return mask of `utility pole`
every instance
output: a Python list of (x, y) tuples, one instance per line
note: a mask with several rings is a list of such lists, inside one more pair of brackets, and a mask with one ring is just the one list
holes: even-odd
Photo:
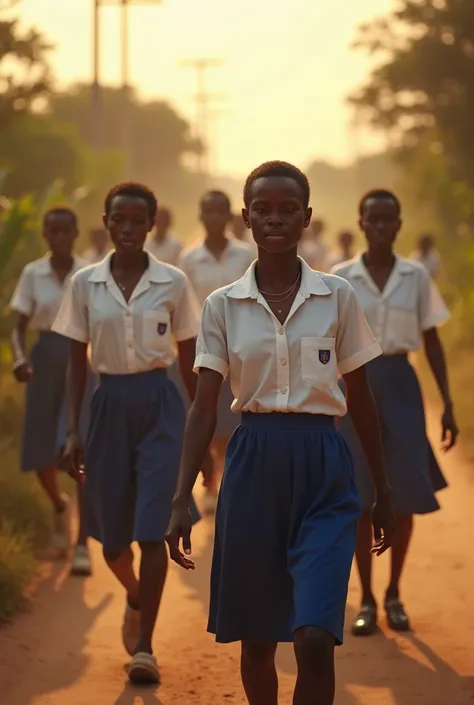
[(92, 96), (95, 144), (96, 148), (100, 148), (102, 144), (102, 117), (100, 63), (101, 44), (100, 21), (100, 10), (105, 6), (118, 6), (120, 11), (120, 48), (121, 88), (123, 98), (121, 116), (121, 145), (125, 155), (125, 162), (124, 175), (126, 179), (130, 176), (132, 152), (131, 137), (131, 127), (129, 61), (129, 7), (140, 5), (160, 5), (163, 0), (93, 0), (93, 77)]
[(211, 116), (210, 109), (211, 104), (225, 99), (224, 94), (218, 94), (207, 92), (207, 74), (209, 69), (222, 66), (223, 62), (220, 58), (197, 58), (183, 60), (180, 65), (184, 68), (190, 68), (195, 71), (196, 81), (196, 86), (195, 103), (196, 107), (195, 126), (196, 137), (202, 142), (203, 150), (199, 154), (197, 158), (197, 168), (199, 173), (208, 176), (210, 169), (210, 159), (209, 155), (210, 145), (210, 129), (209, 125)]

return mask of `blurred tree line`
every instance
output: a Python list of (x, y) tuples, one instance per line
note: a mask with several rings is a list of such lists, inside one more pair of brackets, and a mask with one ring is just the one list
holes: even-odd
[[(0, 169), (3, 174), (3, 194), (12, 199), (28, 193), (37, 196), (58, 179), (62, 180), (66, 193), (81, 187), (87, 188), (88, 194), (81, 204), (81, 220), (85, 229), (100, 220), (103, 196), (110, 186), (122, 178), (125, 156), (122, 151), (121, 114), (123, 107), (123, 92), (118, 88), (103, 87), (102, 92), (102, 125), (103, 143), (100, 150), (94, 148), (94, 119), (90, 84), (73, 85), (63, 90), (56, 89), (49, 62), (54, 47), (36, 30), (22, 30), (17, 20), (7, 18), (0, 5)], [(131, 89), (128, 93), (130, 122), (130, 157), (127, 161), (129, 177), (144, 181), (156, 190), (159, 199), (175, 210), (179, 227), (186, 231), (195, 224), (195, 203), (204, 187), (202, 177), (191, 171), (184, 164), (187, 157), (196, 153), (203, 148), (191, 135), (189, 124), (166, 102), (155, 100), (143, 100)]]
[(456, 359), (456, 364), (451, 366), (456, 396), (466, 405), (461, 421), (471, 425), (470, 437), (474, 438), (470, 396), (465, 393), (473, 384), (474, 374), (470, 360), (474, 343), (474, 142), (473, 138), (474, 90), (474, 0), (398, 0), (393, 11), (360, 27), (355, 47), (367, 52), (374, 57), (374, 68), (363, 85), (354, 92), (350, 100), (361, 118), (377, 129), (385, 131), (389, 139), (392, 154), (403, 174), (401, 194), (408, 207), (413, 230), (406, 237), (413, 237), (415, 233), (430, 230), (435, 233), (443, 259), (442, 288), (454, 314), (454, 321), (447, 329), (445, 335), (449, 359)]

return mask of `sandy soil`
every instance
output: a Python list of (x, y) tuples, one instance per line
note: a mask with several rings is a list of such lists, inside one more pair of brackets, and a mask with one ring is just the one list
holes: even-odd
[[(202, 522), (194, 534), (194, 556), (199, 567), (193, 575), (171, 568), (156, 636), (156, 651), (162, 670), (163, 683), (157, 691), (129, 687), (125, 672), (126, 657), (120, 642), (119, 630), (125, 599), (103, 564), (97, 544), (93, 546), (95, 577), (86, 581), (69, 577), (67, 566), (55, 564), (44, 566), (39, 586), (28, 610), (0, 631), (0, 701), (6, 705), (179, 705), (245, 704), (238, 673), (239, 647), (216, 645), (205, 630), (212, 537), (211, 523)], [(338, 687), (336, 705), (467, 705), (474, 702), (474, 602), (473, 598), (474, 572), (473, 547), (474, 469), (463, 461), (460, 450), (442, 461), (451, 485), (440, 497), (444, 511), (418, 519), (403, 594), (415, 631), (407, 636), (396, 636), (382, 625), (380, 633), (371, 638), (356, 640), (348, 633), (345, 644), (337, 653)], [(296, 670), (290, 646), (279, 650), (280, 703), (289, 705)], [(379, 559), (376, 572), (378, 594), (382, 597), (388, 569), (388, 559)], [(349, 624), (358, 604), (357, 576), (352, 577), (347, 615)]]

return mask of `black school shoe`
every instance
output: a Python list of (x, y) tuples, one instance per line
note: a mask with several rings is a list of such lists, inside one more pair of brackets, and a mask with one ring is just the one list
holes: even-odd
[(388, 624), (391, 629), (395, 631), (401, 632), (410, 631), (410, 621), (402, 603), (397, 599), (390, 599), (385, 601), (385, 608)]
[(377, 609), (376, 605), (368, 604), (362, 604), (361, 608), (352, 625), (352, 634), (355, 636), (369, 636), (373, 634), (377, 631)]

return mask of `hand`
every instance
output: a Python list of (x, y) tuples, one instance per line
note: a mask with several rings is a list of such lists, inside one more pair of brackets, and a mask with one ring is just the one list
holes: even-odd
[(372, 510), (372, 522), (374, 533), (374, 545), (371, 552), (379, 556), (385, 552), (391, 545), (396, 522), (392, 504), (391, 491), (384, 491), (378, 495)]
[(201, 470), (203, 477), (203, 486), (206, 488), (210, 488), (214, 487), (215, 481), (215, 475), (214, 460), (212, 455), (209, 449), (202, 463)]
[(12, 371), (17, 381), (21, 383), (27, 383), (33, 375), (33, 371), (29, 363), (26, 361), (21, 365)]
[[(186, 556), (191, 554), (191, 540), (192, 518), (189, 509), (189, 502), (176, 501), (178, 502), (173, 502), (173, 506), (171, 518), (166, 537), (169, 548), (171, 559), (185, 570), (194, 570), (195, 566), (194, 562)], [(182, 539), (182, 545), (184, 553), (181, 552), (179, 545), (180, 539)]]
[(82, 441), (78, 433), (72, 432), (73, 433), (68, 433), (63, 456), (65, 468), (70, 476), (77, 482), (82, 485), (85, 481), (86, 477), (84, 465), (84, 458)]
[(454, 418), (453, 410), (451, 406), (446, 406), (446, 407), (441, 420), (442, 430), (442, 449), (445, 453), (451, 450), (456, 443), (459, 431)]

